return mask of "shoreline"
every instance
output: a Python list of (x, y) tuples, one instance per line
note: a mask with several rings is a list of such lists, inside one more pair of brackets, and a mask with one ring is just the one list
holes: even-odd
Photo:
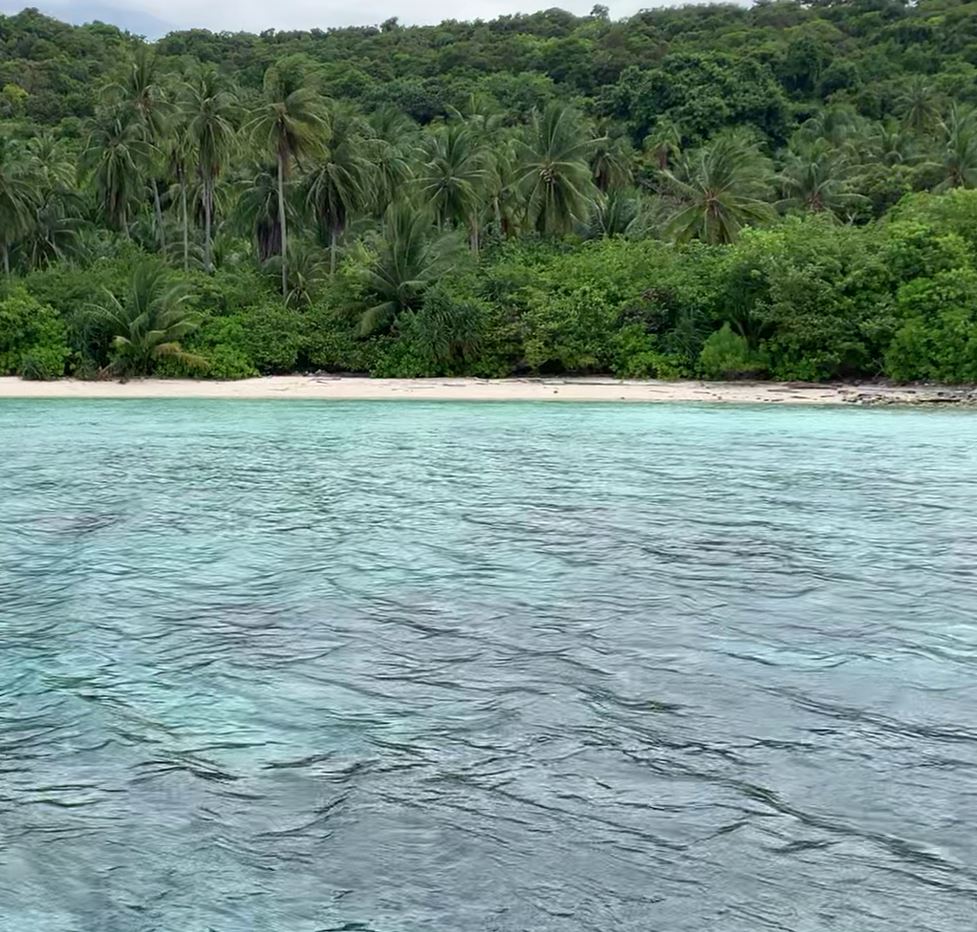
[(135, 379), (127, 382), (63, 379), (49, 382), (25, 381), (15, 377), (0, 377), (0, 398), (176, 398), (366, 400), (499, 401), (651, 402), (818, 405), (896, 405), (953, 404), (977, 407), (977, 388), (930, 385), (893, 386), (884, 384), (665, 381), (619, 380), (608, 378), (515, 378), (492, 380), (472, 378), (379, 379), (318, 374), (263, 377), (234, 381), (213, 381), (182, 379)]

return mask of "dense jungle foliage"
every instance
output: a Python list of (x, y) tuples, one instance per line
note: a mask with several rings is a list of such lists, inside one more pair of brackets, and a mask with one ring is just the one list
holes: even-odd
[(249, 34), (175, 33), (151, 44), (101, 23), (74, 28), (30, 10), (0, 20), (0, 373), (35, 378), (148, 374), (225, 378), (314, 369), (403, 376), (445, 374), (610, 373), (626, 377), (765, 377), (812, 380), (883, 375), (899, 380), (977, 381), (977, 2), (872, 0), (776, 1), (745, 8), (726, 5), (655, 9), (615, 23), (599, 5), (586, 18), (554, 11), (408, 29), (392, 19), (377, 27)]

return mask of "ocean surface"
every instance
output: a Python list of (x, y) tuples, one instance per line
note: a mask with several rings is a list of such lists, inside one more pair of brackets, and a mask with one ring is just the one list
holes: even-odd
[(971, 932), (977, 925), (977, 417), (964, 412), (652, 405), (0, 400), (0, 931), (5, 932), (739, 932)]

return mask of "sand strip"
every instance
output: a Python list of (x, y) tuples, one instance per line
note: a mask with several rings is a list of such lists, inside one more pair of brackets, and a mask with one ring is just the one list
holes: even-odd
[(557, 378), (484, 380), (468, 378), (389, 379), (315, 375), (288, 375), (229, 381), (142, 379), (125, 382), (62, 380), (50, 382), (25, 381), (9, 377), (0, 378), (0, 398), (196, 398), (361, 400), (492, 401), (681, 402), (718, 402), (748, 404), (911, 404), (938, 403), (977, 404), (977, 389), (956, 387), (825, 384), (814, 385), (770, 382), (625, 381), (609, 379), (585, 379)]

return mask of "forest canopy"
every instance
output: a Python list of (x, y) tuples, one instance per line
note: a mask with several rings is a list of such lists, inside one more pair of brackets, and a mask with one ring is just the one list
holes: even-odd
[(394, 18), (378, 26), (250, 35), (189, 30), (149, 43), (102, 23), (71, 27), (30, 9), (0, 20), (0, 373), (36, 378), (155, 374), (222, 378), (313, 369), (392, 375), (555, 373), (610, 373), (625, 377), (766, 377), (819, 380), (854, 376), (977, 382), (977, 2), (862, 0), (779, 2), (655, 9), (615, 22), (601, 5), (582, 18), (557, 9), (480, 21), (404, 28)]

